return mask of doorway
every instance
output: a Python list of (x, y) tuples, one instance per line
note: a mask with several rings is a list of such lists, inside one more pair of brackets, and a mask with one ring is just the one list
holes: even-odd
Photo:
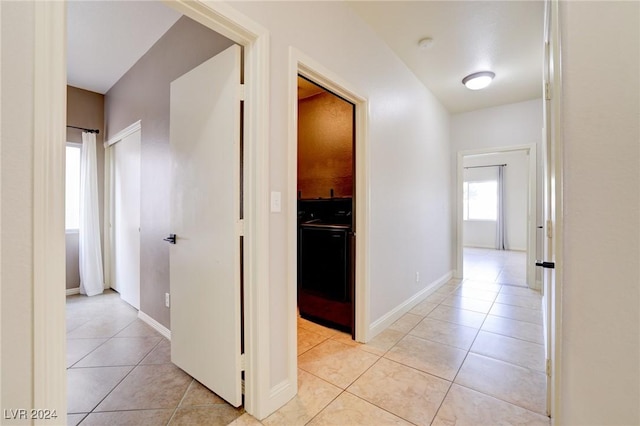
[(297, 150), (298, 154), (297, 181), (297, 206), (298, 228), (297, 255), (297, 292), (298, 310), (301, 317), (354, 335), (355, 257), (355, 226), (354, 213), (357, 207), (354, 201), (355, 115), (355, 105), (304, 77), (299, 75), (297, 79), (298, 93)]
[(120, 132), (107, 142), (107, 155), (110, 181), (109, 185), (108, 202), (108, 243), (104, 245), (109, 248), (109, 285), (119, 293), (121, 298), (135, 308), (140, 310), (140, 178), (141, 152), (141, 134), (140, 121)]
[(298, 136), (298, 80), (299, 76), (336, 95), (354, 106), (353, 123), (353, 134), (354, 142), (352, 163), (353, 183), (353, 204), (358, 207), (352, 211), (353, 232), (355, 253), (352, 260), (353, 298), (353, 333), (352, 338), (359, 342), (367, 342), (369, 338), (369, 313), (368, 296), (369, 290), (367, 261), (368, 257), (368, 171), (366, 137), (368, 101), (351, 88), (352, 86), (314, 60), (291, 47), (290, 57), (289, 100), (290, 104), (289, 135), (289, 153), (287, 215), (288, 243), (288, 281), (287, 308), (288, 340), (289, 377), (293, 379), (297, 377), (297, 351), (298, 297), (297, 279), (298, 275)]
[[(537, 207), (538, 203), (536, 145), (519, 146), (458, 152), (458, 185), (456, 197), (458, 201), (457, 269), (459, 277), (526, 287), (539, 290), (541, 285), (536, 279), (536, 272), (534, 267), (537, 243)], [(496, 240), (500, 234), (500, 246)], [(501, 225), (501, 233), (496, 232)]]
[[(287, 190), (288, 196), (285, 201), (286, 211), (288, 259), (287, 265), (288, 287), (286, 299), (287, 335), (288, 383), (297, 384), (297, 334), (298, 317), (297, 312), (298, 216), (297, 201), (298, 181), (297, 177), (298, 167), (298, 75), (326, 89), (355, 105), (355, 121), (354, 128), (355, 140), (354, 173), (355, 189), (354, 193), (355, 203), (358, 207), (352, 214), (355, 218), (355, 249), (356, 255), (354, 261), (355, 278), (354, 285), (355, 295), (353, 303), (355, 313), (354, 324), (354, 339), (359, 342), (367, 342), (369, 338), (369, 310), (368, 297), (369, 293), (368, 270), (368, 168), (366, 135), (368, 103), (367, 99), (357, 94), (352, 86), (314, 60), (296, 49), (290, 48), (289, 98), (288, 183)], [(276, 192), (272, 194), (272, 208), (280, 206), (273, 202), (280, 195)], [(293, 389), (297, 392), (297, 386)]]
[[(251, 260), (244, 266), (246, 281), (244, 300), (255, 309), (245, 312), (247, 327), (244, 341), (249, 342), (246, 357), (246, 410), (259, 417), (281, 405), (280, 399), (290, 398), (293, 394), (285, 392), (273, 393), (269, 381), (259, 380), (257, 372), (269, 372), (269, 341), (260, 337), (258, 323), (268, 327), (268, 299), (262, 294), (269, 289), (266, 256), (268, 252), (268, 228), (256, 225), (265, 221), (268, 216), (268, 208), (261, 201), (268, 185), (268, 156), (263, 147), (267, 146), (268, 102), (268, 76), (264, 71), (267, 59), (268, 35), (264, 29), (249, 19), (241, 19), (222, 5), (175, 1), (170, 6), (246, 47), (244, 58), (247, 69), (244, 76), (247, 83), (245, 111), (247, 115), (245, 147), (247, 153), (246, 196), (249, 205), (244, 215), (247, 226), (245, 251)], [(41, 140), (42, 155), (34, 160), (35, 170), (48, 170), (59, 179), (37, 180), (34, 189), (38, 195), (36, 205), (43, 218), (38, 240), (43, 242), (40, 252), (48, 254), (50, 246), (63, 246), (64, 242), (60, 237), (60, 224), (65, 222), (58, 208), (64, 201), (64, 191), (59, 190), (64, 168), (63, 155), (64, 143), (58, 143), (59, 136), (64, 134), (65, 5), (39, 4), (37, 10), (39, 18), (50, 25), (43, 26), (36, 41), (35, 58), (42, 66), (36, 67), (36, 77), (41, 83), (35, 93), (35, 104), (44, 106), (38, 110), (34, 125), (41, 134), (50, 136), (35, 139)], [(66, 412), (64, 333), (65, 312), (64, 301), (59, 299), (60, 288), (55, 285), (59, 282), (62, 260), (57, 266), (50, 260), (39, 264), (33, 290), (40, 295), (34, 302), (34, 315), (37, 320), (34, 327), (36, 376), (34, 398), (39, 401), (49, 401), (44, 405), (61, 413)]]

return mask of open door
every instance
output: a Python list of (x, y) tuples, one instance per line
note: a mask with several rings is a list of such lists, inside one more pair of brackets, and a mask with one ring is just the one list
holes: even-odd
[(561, 217), (560, 213), (562, 196), (560, 192), (562, 176), (560, 172), (561, 162), (559, 144), (560, 131), (559, 127), (560, 63), (558, 20), (558, 1), (547, 0), (545, 6), (545, 41), (544, 74), (543, 154), (544, 172), (543, 215), (544, 220), (543, 259), (536, 262), (537, 266), (542, 268), (543, 300), (545, 327), (546, 372), (547, 376), (547, 415), (555, 417), (555, 385), (558, 373), (558, 351), (556, 344), (559, 338), (558, 332), (559, 316), (559, 296), (557, 275), (561, 242), (560, 237)]
[(235, 407), (242, 404), (241, 385), (241, 224), (240, 217), (241, 103), (240, 98), (241, 48), (234, 45), (171, 83), (170, 140), (172, 159), (171, 207), (170, 266), (171, 316), (171, 361)]

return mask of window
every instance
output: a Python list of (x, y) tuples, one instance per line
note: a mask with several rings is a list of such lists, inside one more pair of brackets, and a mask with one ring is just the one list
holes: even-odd
[(480, 181), (478, 182), (464, 182), (463, 191), (463, 220), (482, 220), (497, 221), (497, 181)]
[(65, 200), (65, 225), (66, 231), (77, 231), (79, 227), (80, 188), (80, 171), (81, 145), (68, 143), (66, 147), (66, 177)]

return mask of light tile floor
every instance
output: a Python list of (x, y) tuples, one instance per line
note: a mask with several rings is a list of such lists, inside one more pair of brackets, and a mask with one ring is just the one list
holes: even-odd
[(464, 272), (464, 278), (483, 281), (495, 282), (499, 284), (508, 284), (514, 286), (521, 286), (526, 287), (526, 252), (518, 251), (501, 251), (489, 249), (465, 247), (463, 250)]
[(67, 344), (68, 424), (76, 425), (226, 425), (239, 418), (244, 411), (230, 406), (170, 362), (170, 343), (153, 329), (138, 319), (136, 310), (121, 300), (118, 294), (112, 291), (108, 291), (101, 295), (92, 297), (76, 296), (67, 296)]
[(367, 344), (356, 343), (343, 333), (328, 329), (303, 319), (298, 319), (299, 395), (273, 415), (262, 421), (263, 425), (340, 425), (403, 424), (426, 425), (482, 425), (511, 424), (550, 425), (549, 418), (545, 414), (546, 387), (545, 382), (541, 299), (538, 293), (525, 288), (474, 280), (451, 280)]
[(135, 317), (137, 312), (112, 292), (91, 298), (76, 296), (68, 297), (69, 424), (226, 425), (359, 425), (403, 424), (426, 425), (485, 425), (508, 424), (550, 425), (545, 413), (544, 353), (540, 294), (528, 289), (499, 283), (494, 281), (470, 280), (448, 282), (367, 344), (355, 343), (348, 335), (298, 318), (298, 395), (278, 411), (260, 422), (241, 410), (232, 408), (169, 362), (169, 342)]

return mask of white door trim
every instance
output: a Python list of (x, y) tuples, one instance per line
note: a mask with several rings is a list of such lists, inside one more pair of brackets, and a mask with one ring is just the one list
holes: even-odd
[(104, 160), (104, 196), (103, 217), (105, 218), (103, 226), (104, 245), (103, 258), (104, 284), (105, 289), (111, 288), (112, 282), (112, 272), (111, 268), (112, 264), (112, 220), (114, 213), (112, 200), (114, 196), (113, 191), (113, 185), (111, 180), (113, 173), (112, 154), (109, 148), (123, 139), (137, 131), (141, 131), (141, 120), (139, 120), (121, 130), (108, 140), (103, 143), (105, 149)]
[(461, 202), (463, 195), (463, 165), (464, 157), (474, 155), (511, 152), (516, 151), (526, 151), (529, 157), (528, 189), (527, 252), (527, 259), (526, 274), (529, 287), (539, 289), (540, 283), (535, 279), (536, 273), (534, 265), (536, 253), (537, 199), (537, 145), (535, 144), (488, 148), (473, 150), (458, 151), (457, 156), (457, 177), (455, 185), (455, 204), (457, 229), (456, 236), (456, 255), (455, 278), (463, 278), (463, 214), (461, 206)]
[(563, 85), (562, 76), (561, 27), (560, 0), (545, 0), (545, 40), (548, 44), (548, 50), (545, 55), (545, 78), (550, 86), (550, 99), (545, 101), (546, 110), (545, 147), (551, 145), (553, 151), (544, 153), (553, 160), (545, 166), (554, 168), (555, 174), (554, 188), (555, 194), (555, 220), (552, 243), (555, 257), (554, 281), (555, 287), (550, 289), (549, 294), (543, 294), (545, 307), (545, 342), (549, 365), (547, 393), (547, 412), (552, 419), (561, 418), (562, 351), (562, 314), (563, 256), (563, 165), (562, 92)]
[(104, 142), (104, 147), (106, 148), (118, 142), (137, 131), (141, 130), (141, 120), (138, 120), (120, 131), (110, 138), (109, 140)]
[(303, 76), (351, 102), (355, 105), (355, 178), (356, 182), (355, 193), (356, 212), (355, 217), (356, 228), (355, 291), (355, 339), (361, 343), (370, 340), (369, 317), (369, 246), (368, 242), (369, 228), (369, 154), (367, 148), (367, 124), (368, 100), (359, 94), (353, 85), (297, 49), (290, 47), (289, 54), (289, 98), (288, 160), (287, 217), (288, 261), (288, 297), (287, 301), (289, 374), (295, 382), (297, 366), (296, 346), (297, 326), (296, 316), (297, 274), (297, 112), (298, 105), (297, 86), (298, 73)]
[[(59, 422), (66, 422), (66, 397), (65, 293), (59, 290), (64, 288), (64, 154), (66, 123), (66, 9), (65, 2), (36, 2), (34, 6), (36, 15), (35, 34), (35, 106), (34, 207), (34, 406), (57, 410)], [(244, 47), (246, 95), (245, 112), (245, 208), (245, 342), (247, 362), (245, 376), (245, 410), (258, 418), (263, 418), (296, 395), (290, 391), (273, 394), (270, 382), (269, 297), (268, 243), (269, 239), (268, 193), (269, 171), (269, 121), (269, 32), (225, 3), (177, 0), (165, 3)]]
[[(65, 292), (65, 226), (65, 183), (66, 102), (66, 6), (63, 2), (35, 2), (33, 6), (35, 14), (34, 31), (35, 38), (34, 53), (34, 109), (33, 208), (33, 339), (33, 406), (24, 408), (44, 408), (56, 411), (57, 417), (56, 422), (65, 423), (67, 407), (66, 376), (66, 361)], [(46, 420), (35, 419), (33, 424), (45, 424)]]
[[(110, 190), (105, 192), (105, 212), (104, 237), (105, 254), (103, 256), (103, 269), (106, 273), (105, 285), (119, 292), (121, 298), (140, 312), (140, 255), (139, 251), (140, 243), (140, 209), (141, 195), (140, 191), (141, 149), (141, 121), (139, 120), (129, 126), (105, 143), (105, 179), (104, 186)], [(116, 164), (115, 149), (123, 149), (122, 140), (137, 133), (136, 140), (126, 142), (128, 149), (134, 147), (127, 145), (135, 143), (137, 152), (136, 158), (138, 168), (136, 173), (138, 191), (136, 195), (137, 213), (138, 217), (137, 224), (138, 231), (135, 244), (138, 248), (136, 271), (133, 275), (137, 275), (137, 281), (135, 285), (135, 296), (131, 297), (131, 289), (120, 285), (115, 278), (116, 266), (123, 266), (116, 263), (116, 259), (123, 259), (117, 254), (124, 246), (117, 244), (116, 231), (121, 230), (116, 217), (116, 211), (121, 204), (116, 203), (116, 189), (131, 191), (129, 185), (117, 187), (115, 183), (116, 175)], [(125, 263), (129, 260), (130, 256), (125, 256)], [(113, 284), (118, 284), (117, 289)]]

